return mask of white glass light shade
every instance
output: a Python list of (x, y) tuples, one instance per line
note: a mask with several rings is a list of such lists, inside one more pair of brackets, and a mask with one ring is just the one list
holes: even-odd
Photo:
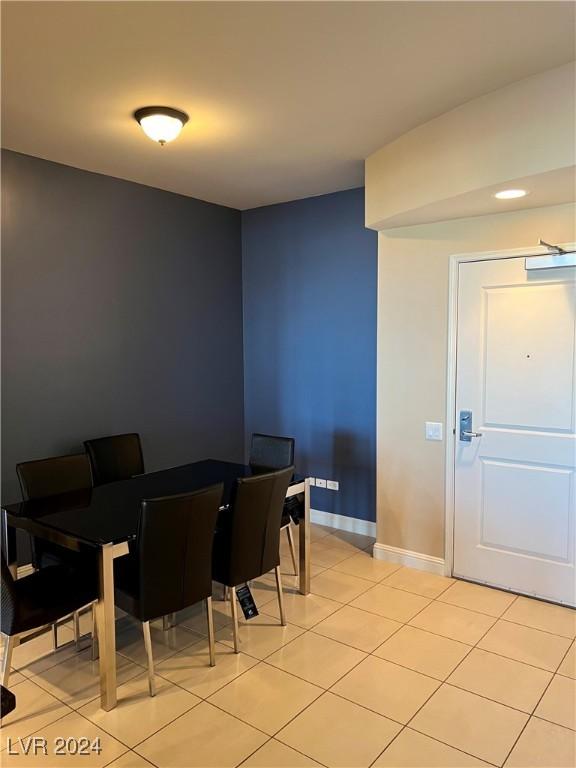
[(188, 120), (188, 115), (181, 111), (166, 107), (146, 107), (135, 111), (134, 116), (147, 136), (162, 145), (174, 140), (180, 133), (183, 127)]

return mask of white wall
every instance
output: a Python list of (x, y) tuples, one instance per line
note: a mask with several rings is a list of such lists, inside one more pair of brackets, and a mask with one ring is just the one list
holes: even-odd
[[(378, 543), (440, 558), (444, 556), (445, 443), (424, 440), (424, 421), (445, 421), (449, 258), (453, 254), (537, 246), (539, 237), (552, 242), (576, 241), (575, 170), (576, 72), (572, 63), (536, 75), (469, 102), (413, 130), (375, 152), (366, 162), (366, 226), (379, 230), (377, 446), (377, 515)], [(531, 194), (519, 201), (502, 203), (492, 197), (497, 188), (513, 186), (518, 179)]]
[[(539, 207), (573, 199), (574, 188), (576, 97), (576, 72), (572, 63), (528, 78), (469, 102), (416, 128), (376, 152), (366, 160), (366, 226), (377, 229), (496, 212), (501, 203), (493, 198), (492, 194), (500, 185), (519, 179), (531, 192), (530, 196), (512, 204), (514, 208)], [(560, 189), (565, 196), (558, 198)]]
[(424, 440), (424, 421), (445, 421), (448, 295), (448, 263), (451, 254), (535, 246), (539, 237), (552, 242), (576, 241), (576, 206), (567, 204), (556, 206), (395, 229), (379, 233), (378, 307), (377, 502), (378, 543), (443, 558), (445, 443)]

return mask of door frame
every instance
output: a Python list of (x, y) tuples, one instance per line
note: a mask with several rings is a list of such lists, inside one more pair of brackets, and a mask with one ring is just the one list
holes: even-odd
[[(446, 378), (446, 408), (445, 421), (446, 425), (445, 466), (445, 519), (444, 572), (445, 576), (453, 576), (454, 549), (455, 499), (454, 487), (455, 483), (456, 433), (456, 388), (458, 293), (459, 265), (463, 263), (524, 257), (550, 255), (549, 251), (543, 246), (450, 255), (449, 263), (448, 316), (448, 338)], [(576, 242), (557, 244), (570, 252), (576, 250)]]

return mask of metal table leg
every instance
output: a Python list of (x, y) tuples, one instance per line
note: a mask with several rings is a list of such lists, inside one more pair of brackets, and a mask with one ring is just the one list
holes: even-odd
[(299, 590), (301, 594), (306, 595), (310, 593), (310, 482), (308, 478), (304, 482), (305, 507), (304, 514), (304, 519), (300, 521), (298, 528), (299, 530)]
[(99, 559), (99, 596), (96, 608), (98, 644), (99, 655), (101, 707), (106, 711), (113, 709), (117, 702), (115, 622), (114, 593), (114, 575), (113, 562), (114, 558), (128, 553), (128, 543), (114, 545), (106, 544), (102, 546)]
[(116, 689), (116, 665), (115, 642), (114, 599), (113, 545), (107, 544), (102, 546), (99, 558), (99, 597), (96, 608), (100, 666), (101, 707), (106, 711), (113, 709), (117, 704)]

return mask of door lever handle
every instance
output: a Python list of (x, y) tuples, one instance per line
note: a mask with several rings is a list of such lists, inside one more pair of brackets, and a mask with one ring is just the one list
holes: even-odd
[(459, 441), (471, 443), (472, 438), (481, 437), (483, 433), (477, 432), (472, 430), (473, 418), (472, 410), (461, 410), (459, 417)]

